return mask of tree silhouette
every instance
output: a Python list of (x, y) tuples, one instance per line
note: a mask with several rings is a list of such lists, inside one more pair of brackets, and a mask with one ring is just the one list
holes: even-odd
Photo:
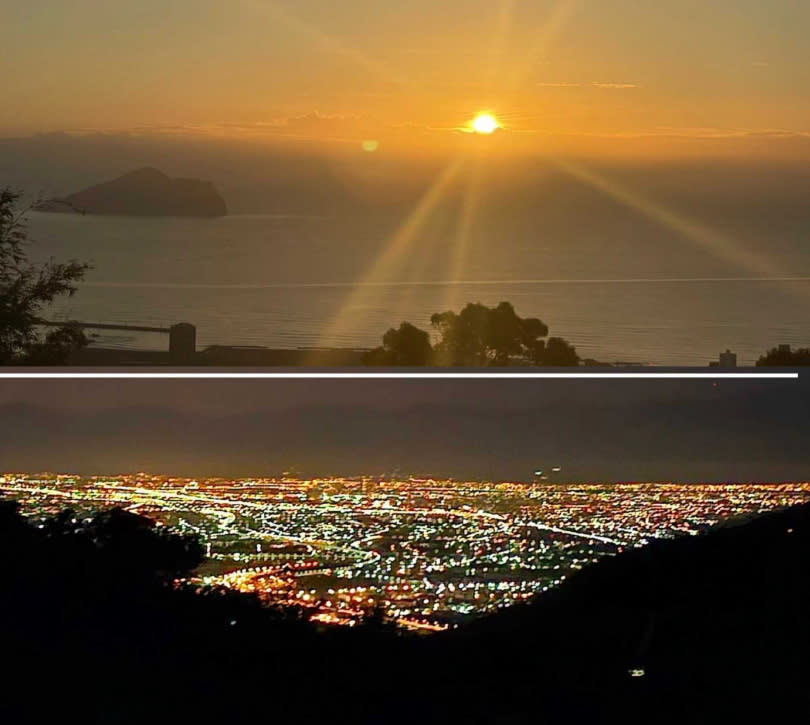
[(92, 540), (106, 564), (126, 573), (128, 577), (144, 577), (170, 581), (175, 578), (185, 576), (202, 562), (204, 557), (202, 546), (196, 538), (180, 535), (155, 526), (153, 520), (125, 511), (119, 507), (98, 513), (81, 530), (82, 535)]
[(571, 345), (562, 338), (556, 337), (550, 337), (540, 352), (539, 360), (537, 360), (538, 364), (557, 367), (572, 366), (578, 366), (580, 359), (576, 352), (575, 347)]
[(43, 336), (38, 327), (43, 308), (52, 303), (57, 297), (74, 294), (89, 265), (72, 260), (62, 264), (51, 261), (39, 265), (29, 261), (25, 249), (28, 239), (25, 211), (17, 209), (21, 193), (8, 188), (0, 190), (0, 364), (63, 364), (71, 351), (88, 343), (80, 327), (68, 324), (51, 331)]
[(463, 366), (509, 365), (514, 358), (536, 362), (538, 349), (542, 348), (542, 338), (548, 334), (548, 327), (537, 318), (519, 318), (510, 302), (502, 302), (496, 307), (490, 308), (480, 303), (468, 303), (459, 314), (449, 311), (432, 315), (431, 324), (440, 333), (441, 338), (435, 349), (437, 362), (442, 365)]
[(429, 364), (432, 356), (432, 349), (428, 333), (407, 322), (402, 322), (399, 328), (391, 328), (383, 335), (383, 345), (371, 351), (366, 355), (365, 362), (370, 365), (421, 366)]
[(537, 318), (520, 318), (511, 303), (505, 301), (491, 308), (479, 303), (469, 303), (458, 313), (451, 311), (431, 315), (431, 323), (441, 339), (431, 348), (429, 333), (408, 322), (402, 322), (399, 328), (391, 328), (383, 335), (383, 345), (368, 352), (363, 358), (366, 365), (389, 366), (422, 366), (427, 365), (480, 367), (491, 366), (527, 365), (576, 366), (580, 361), (575, 348), (560, 337), (549, 338), (547, 342), (543, 339), (548, 335), (548, 326)]
[(798, 348), (793, 351), (789, 345), (781, 345), (771, 349), (757, 360), (756, 366), (805, 366), (810, 365), (810, 348)]

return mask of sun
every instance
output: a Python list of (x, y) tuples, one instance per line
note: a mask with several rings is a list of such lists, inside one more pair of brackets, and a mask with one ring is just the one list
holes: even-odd
[(471, 123), (472, 130), (477, 133), (488, 135), (500, 128), (500, 126), (496, 119), (491, 114), (483, 113), (476, 116)]

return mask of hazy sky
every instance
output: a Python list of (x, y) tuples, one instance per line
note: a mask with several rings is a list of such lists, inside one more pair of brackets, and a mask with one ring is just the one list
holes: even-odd
[[(474, 143), (521, 149), (604, 150), (627, 153), (710, 151), (745, 154), (753, 149), (787, 156), (793, 148), (806, 152), (810, 130), (810, 71), (806, 44), (810, 7), (806, 0), (497, 0), (413, 0), (407, 3), (385, 3), (375, 0), (191, 0), (2, 0), (0, 7), (0, 68), (4, 85), (0, 116), (0, 135), (82, 129), (303, 139), (322, 144), (380, 140), (380, 148), (439, 150)], [(455, 130), (482, 109), (492, 110), (506, 128), (493, 137), (473, 139)]]
[(810, 414), (810, 384), (806, 381), (608, 381), (317, 381), (95, 381), (0, 381), (0, 470), (37, 472), (47, 470), (88, 473), (147, 472), (196, 475), (276, 474), (291, 467), (310, 474), (419, 473), (474, 478), (530, 480), (534, 469), (561, 465), (565, 480), (810, 480), (810, 451), (805, 443)]

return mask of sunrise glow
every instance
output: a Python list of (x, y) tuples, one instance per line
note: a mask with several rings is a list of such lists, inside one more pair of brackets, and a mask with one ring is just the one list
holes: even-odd
[(475, 133), (487, 135), (494, 133), (500, 126), (496, 119), (490, 114), (483, 113), (474, 118), (471, 124), (472, 129)]

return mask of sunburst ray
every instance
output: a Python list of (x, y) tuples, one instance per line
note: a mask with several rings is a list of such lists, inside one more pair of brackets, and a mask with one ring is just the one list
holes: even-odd
[(359, 306), (361, 302), (367, 305), (378, 305), (383, 297), (389, 292), (392, 272), (401, 264), (403, 256), (409, 251), (413, 242), (429, 218), (431, 213), (441, 201), (446, 191), (457, 177), (463, 164), (463, 157), (457, 157), (448, 164), (422, 196), (415, 207), (384, 246), (381, 252), (370, 266), (363, 278), (352, 290), (345, 301), (321, 336), (320, 346), (343, 344), (347, 341), (347, 334), (353, 326), (363, 323), (353, 319), (353, 310)]
[(616, 201), (677, 233), (694, 245), (720, 259), (746, 271), (764, 277), (779, 277), (784, 275), (784, 271), (765, 257), (748, 250), (742, 249), (735, 240), (683, 214), (672, 210), (657, 202), (650, 200), (639, 193), (579, 163), (557, 157), (552, 160), (564, 172), (596, 189)]

